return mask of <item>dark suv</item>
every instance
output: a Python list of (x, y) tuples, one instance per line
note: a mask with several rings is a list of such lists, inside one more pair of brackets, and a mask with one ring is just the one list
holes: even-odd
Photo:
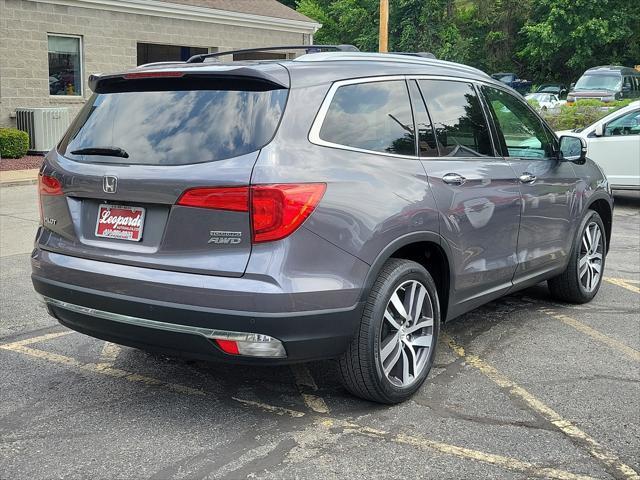
[(91, 77), (93, 94), (57, 147), (47, 155), (39, 180), (42, 220), (32, 257), (33, 284), (55, 318), (74, 330), (123, 345), (198, 358), (273, 365), (336, 357), (345, 387), (356, 395), (386, 404), (405, 400), (421, 386), (432, 365), (440, 324), (506, 294), (547, 280), (553, 297), (579, 303), (590, 301), (599, 289), (611, 232), (612, 200), (606, 176), (586, 155), (584, 140), (569, 136), (559, 139), (516, 92), (482, 72), (463, 65), (405, 55), (325, 52), (304, 55), (294, 60), (222, 63), (202, 56), (185, 63), (150, 65), (122, 73)]

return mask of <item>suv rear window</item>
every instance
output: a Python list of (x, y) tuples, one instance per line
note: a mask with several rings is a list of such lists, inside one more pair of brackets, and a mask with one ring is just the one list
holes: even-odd
[[(242, 155), (258, 150), (270, 141), (276, 130), (284, 109), (288, 90), (280, 89), (261, 91), (188, 89), (175, 90), (129, 91), (94, 94), (81, 111), (60, 144), (59, 153), (74, 160), (93, 163), (141, 164), (156, 165), (179, 165), (214, 161)], [(105, 155), (72, 154), (75, 150), (95, 149), (122, 149), (129, 157)]]

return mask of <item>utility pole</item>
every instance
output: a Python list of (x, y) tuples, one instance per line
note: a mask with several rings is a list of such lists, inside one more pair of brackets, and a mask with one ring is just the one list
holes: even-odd
[(388, 52), (388, 30), (389, 8), (389, 0), (380, 0), (380, 11), (379, 34), (379, 52)]

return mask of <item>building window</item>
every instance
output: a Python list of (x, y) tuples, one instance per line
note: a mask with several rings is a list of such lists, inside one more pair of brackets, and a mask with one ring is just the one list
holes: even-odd
[(81, 38), (77, 36), (57, 35), (48, 35), (49, 90), (51, 96), (82, 96), (82, 91)]
[(210, 53), (208, 48), (171, 45), (141, 43), (137, 43), (137, 64), (141, 65), (149, 63), (173, 61), (185, 61), (194, 55)]

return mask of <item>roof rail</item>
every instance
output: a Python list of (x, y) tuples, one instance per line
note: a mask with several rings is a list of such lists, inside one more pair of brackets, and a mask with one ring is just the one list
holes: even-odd
[(390, 53), (398, 55), (403, 55), (419, 57), (426, 58), (435, 59), (437, 58), (433, 53), (429, 52), (388, 52)]
[(316, 53), (325, 50), (348, 52), (359, 52), (358, 48), (352, 45), (343, 44), (345, 45), (300, 45), (278, 46), (265, 47), (245, 49), (233, 50), (196, 55), (189, 58), (185, 63), (201, 63), (208, 58), (215, 58), (220, 56), (236, 54), (261, 52), (279, 50), (305, 50), (305, 53)]

